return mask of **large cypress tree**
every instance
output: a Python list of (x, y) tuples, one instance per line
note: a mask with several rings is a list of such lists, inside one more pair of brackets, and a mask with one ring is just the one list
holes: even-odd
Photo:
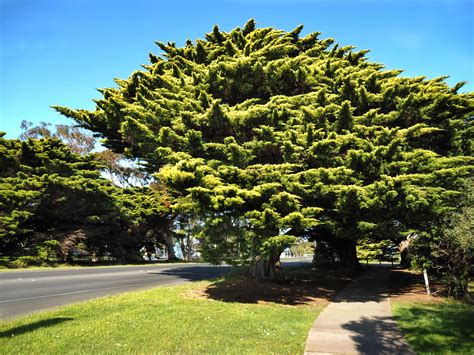
[(117, 152), (145, 160), (149, 169), (175, 193), (174, 208), (199, 214), (206, 221), (201, 238), (204, 256), (213, 261), (253, 258), (256, 272), (279, 276), (279, 253), (298, 236), (306, 235), (330, 242), (345, 265), (358, 266), (354, 242), (362, 237), (395, 239), (408, 230), (421, 228), (443, 211), (453, 206), (462, 178), (472, 173), (473, 163), (469, 135), (472, 130), (469, 118), (473, 113), (473, 93), (458, 94), (463, 83), (451, 88), (440, 78), (433, 79), (401, 77), (399, 70), (384, 70), (383, 65), (369, 62), (365, 56), (367, 50), (355, 51), (353, 46), (340, 46), (332, 39), (319, 39), (319, 32), (300, 37), (302, 25), (289, 32), (271, 28), (255, 28), (255, 23), (252, 19), (243, 27), (225, 33), (216, 26), (203, 40), (187, 41), (184, 47), (158, 42), (163, 55), (150, 54), (150, 63), (124, 80), (117, 79), (118, 88), (100, 89), (103, 98), (98, 100), (95, 112), (56, 107), (58, 111), (105, 138), (105, 145)]

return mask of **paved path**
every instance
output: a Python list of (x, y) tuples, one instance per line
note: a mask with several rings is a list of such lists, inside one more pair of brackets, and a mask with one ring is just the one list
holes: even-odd
[(229, 266), (212, 266), (208, 264), (165, 264), (163, 265), (149, 265), (121, 267), (62, 269), (34, 271), (0, 272), (0, 320), (44, 309), (132, 290), (163, 285), (168, 285), (217, 277), (229, 271)]
[(335, 300), (324, 309), (311, 328), (308, 337), (304, 354), (336, 353), (347, 354), (414, 354), (399, 331), (392, 316), (389, 296), (387, 289), (389, 282), (389, 270), (378, 269), (374, 271), (368, 271), (351, 283), (337, 295)]

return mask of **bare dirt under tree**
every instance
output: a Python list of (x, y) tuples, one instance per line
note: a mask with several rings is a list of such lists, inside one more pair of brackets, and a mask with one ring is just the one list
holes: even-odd
[[(267, 280), (257, 280), (245, 275), (236, 275), (215, 282), (203, 289), (188, 291), (186, 295), (191, 298), (201, 298), (217, 300), (227, 302), (252, 303), (275, 303), (293, 306), (324, 306), (330, 303), (336, 295), (340, 291), (349, 283), (361, 273), (352, 271), (330, 270), (317, 270), (306, 268), (300, 270), (296, 269), (286, 272), (286, 280), (282, 282)], [(416, 272), (398, 269), (391, 269), (390, 274), (390, 282), (389, 291), (391, 299), (397, 301), (442, 302), (444, 298), (437, 294), (433, 296), (426, 294), (422, 275)], [(432, 288), (436, 290), (436, 285)]]

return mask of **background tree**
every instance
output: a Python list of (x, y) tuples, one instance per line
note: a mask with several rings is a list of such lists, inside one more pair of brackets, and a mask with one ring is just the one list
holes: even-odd
[(20, 127), (23, 131), (20, 135), (19, 139), (24, 140), (30, 139), (50, 138), (54, 135), (51, 130), (51, 124), (46, 122), (42, 121), (36, 126), (33, 126), (33, 123), (25, 120), (22, 120)]
[(410, 253), (412, 257), (412, 262), (415, 267), (422, 269), (430, 269), (440, 276), (442, 283), (446, 288), (448, 295), (458, 299), (464, 297), (468, 292), (468, 286), (474, 260), (474, 179), (467, 180), (464, 190), (464, 195), (460, 198), (458, 208), (455, 212), (449, 212), (443, 218), (438, 221), (433, 221), (430, 230), (420, 234), (410, 245)]
[(369, 62), (365, 56), (367, 50), (355, 51), (353, 46), (340, 46), (332, 39), (319, 39), (319, 32), (300, 37), (302, 25), (289, 32), (271, 28), (257, 29), (251, 19), (244, 27), (223, 33), (217, 26), (203, 40), (189, 41), (181, 49), (173, 43), (157, 43), (163, 53), (160, 57), (150, 53), (150, 63), (125, 80), (115, 79), (119, 87), (104, 89), (95, 111), (77, 110), (61, 107), (55, 109), (103, 137), (106, 146), (116, 152), (145, 161), (147, 170), (156, 175), (169, 188), (175, 211), (193, 212), (206, 222), (201, 236), (203, 255), (213, 261), (252, 257), (255, 275), (282, 277), (279, 271), (279, 254), (299, 236), (309, 236), (332, 246), (343, 264), (357, 268), (356, 241), (361, 238), (395, 239), (411, 230), (422, 230), (441, 213), (451, 207), (464, 178), (472, 173), (472, 165), (469, 116), (473, 114), (473, 93), (457, 94), (462, 82), (451, 89), (441, 79), (399, 77), (400, 70), (384, 70), (383, 65)]
[(292, 255), (292, 256), (301, 257), (315, 253), (314, 252), (314, 242), (310, 242), (305, 240), (305, 239), (300, 238), (296, 243), (292, 245), (290, 250)]
[(367, 262), (372, 261), (381, 261), (385, 260), (390, 261), (395, 261), (397, 257), (398, 251), (398, 247), (389, 240), (379, 240), (375, 242), (367, 238), (361, 238), (357, 243), (357, 255), (359, 259)]
[[(0, 254), (11, 257), (32, 256), (28, 261), (39, 262), (48, 262), (61, 260), (71, 260), (73, 250), (80, 244), (96, 257), (109, 256), (117, 260), (132, 260), (137, 258), (139, 249), (147, 242), (164, 243), (164, 234), (170, 228), (168, 214), (169, 204), (160, 192), (146, 187), (125, 189), (116, 186), (109, 181), (101, 177), (99, 164), (91, 154), (82, 156), (73, 152), (57, 138), (39, 139), (29, 139), (25, 141), (4, 139), (0, 136)], [(52, 256), (56, 252), (56, 259)]]
[(175, 235), (179, 241), (181, 252), (183, 256), (183, 259), (189, 261), (197, 256), (196, 252), (197, 252), (199, 246), (199, 242), (197, 238), (202, 229), (202, 223), (197, 216), (190, 214), (181, 214), (175, 217)]
[(119, 186), (125, 187), (148, 186), (151, 180), (150, 176), (146, 172), (138, 163), (124, 157), (123, 154), (118, 154), (109, 149), (106, 149), (101, 151), (94, 153), (96, 160), (101, 163), (101, 169), (105, 176)]
[(91, 153), (95, 146), (96, 140), (91, 133), (77, 126), (63, 125), (55, 125), (55, 131), (51, 131), (51, 123), (41, 122), (36, 126), (31, 122), (24, 120), (21, 123), (21, 128), (23, 131), (20, 136), (20, 140), (48, 138), (58, 138), (65, 144), (75, 153), (83, 155)]

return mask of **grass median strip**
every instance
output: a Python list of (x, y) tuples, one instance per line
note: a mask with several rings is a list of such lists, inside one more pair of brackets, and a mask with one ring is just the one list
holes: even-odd
[(194, 261), (186, 262), (188, 261), (173, 261), (169, 262), (167, 261), (135, 263), (131, 264), (104, 264), (96, 263), (74, 264), (61, 264), (46, 266), (31, 266), (24, 268), (12, 268), (6, 267), (2, 264), (0, 259), (0, 272), (10, 272), (44, 271), (69, 270), (94, 269), (126, 268), (135, 267), (141, 267), (145, 268), (149, 267), (166, 266), (202, 264), (202, 262)]
[(54, 311), (44, 312), (0, 323), (0, 348), (2, 354), (25, 353), (97, 353), (123, 351), (137, 352), (228, 353), (299, 353), (303, 351), (307, 333), (312, 323), (324, 306), (323, 304), (307, 304), (292, 306), (270, 302), (248, 303), (231, 302), (206, 298), (202, 296), (212, 283), (206, 281), (190, 284), (128, 293), (64, 307)]

